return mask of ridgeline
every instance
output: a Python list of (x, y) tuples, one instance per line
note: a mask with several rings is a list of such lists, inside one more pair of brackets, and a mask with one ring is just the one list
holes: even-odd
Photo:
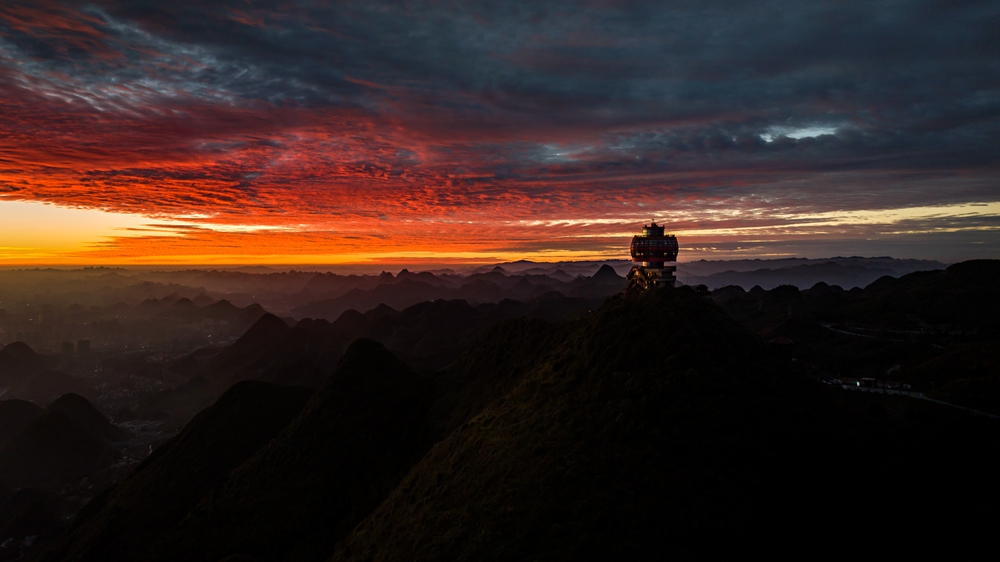
[[(957, 536), (956, 549), (988, 523), (1000, 488), (990, 468), (1000, 449), (996, 422), (905, 397), (854, 395), (820, 385), (700, 292), (684, 287), (615, 297), (582, 319), (553, 323), (535, 319), (508, 320), (485, 331), (469, 350), (443, 370), (416, 373), (378, 343), (362, 339), (349, 346), (332, 374), (298, 412), (286, 402), (285, 413), (221, 465), (207, 451), (229, 448), (226, 432), (249, 432), (218, 414), (225, 408), (268, 412), (283, 400), (281, 392), (227, 395), (149, 458), (134, 473), (89, 506), (46, 560), (241, 560), (427, 560), (642, 559), (675, 555), (705, 559), (752, 550), (792, 556), (800, 542), (856, 548), (834, 538), (846, 528), (869, 528), (885, 537)], [(162, 496), (157, 490), (165, 481), (184, 494)], [(202, 430), (213, 418), (220, 430)]]

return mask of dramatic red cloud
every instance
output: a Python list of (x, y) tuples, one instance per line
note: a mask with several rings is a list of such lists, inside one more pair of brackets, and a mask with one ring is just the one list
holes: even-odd
[[(123, 220), (128, 231), (103, 230), (85, 246), (45, 252), (0, 240), (0, 260), (93, 262), (160, 261), (343, 261), (403, 259), (557, 258), (620, 256), (638, 225), (653, 218), (686, 235), (688, 255), (728, 255), (791, 240), (858, 239), (903, 232), (899, 220), (910, 220), (907, 232), (991, 232), (990, 213), (943, 214), (887, 219), (879, 212), (906, 207), (939, 208), (994, 200), (983, 195), (998, 177), (991, 157), (962, 148), (979, 137), (963, 131), (952, 143), (926, 134), (979, 122), (966, 106), (939, 104), (940, 116), (915, 115), (922, 98), (901, 106), (874, 86), (871, 100), (852, 90), (815, 90), (814, 68), (792, 59), (772, 68), (734, 72), (743, 59), (717, 60), (711, 48), (682, 50), (669, 35), (636, 23), (645, 40), (586, 24), (594, 18), (563, 6), (545, 33), (526, 24), (495, 32), (481, 13), (456, 25), (424, 30), (421, 12), (364, 11), (343, 18), (324, 7), (181, 3), (177, 8), (104, 0), (93, 3), (16, 2), (0, 6), (0, 220), (7, 201), (29, 201), (145, 217), (147, 226)], [(872, 212), (845, 223), (832, 213)], [(831, 66), (826, 80), (839, 81), (841, 71)], [(886, 128), (905, 121), (908, 131)]]

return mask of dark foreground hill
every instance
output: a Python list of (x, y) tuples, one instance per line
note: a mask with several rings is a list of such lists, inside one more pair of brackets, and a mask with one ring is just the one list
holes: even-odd
[(0, 560), (24, 559), (33, 561), (56, 535), (56, 531), (92, 497), (106, 487), (125, 467), (114, 465), (122, 457), (114, 443), (130, 436), (114, 425), (82, 396), (69, 394), (58, 398), (47, 409), (19, 400), (0, 401)]
[[(838, 545), (856, 551), (857, 541), (842, 538), (860, 528), (896, 549), (907, 546), (900, 538), (966, 535), (955, 539), (955, 549), (972, 543), (981, 523), (991, 521), (999, 485), (990, 468), (1000, 446), (995, 422), (903, 397), (850, 395), (815, 384), (774, 355), (764, 342), (729, 318), (717, 305), (688, 289), (658, 291), (614, 299), (585, 319), (553, 325), (539, 320), (512, 320), (488, 330), (468, 352), (442, 372), (418, 376), (374, 342), (356, 342), (327, 381), (283, 432), (227, 475), (175, 524), (142, 525), (143, 543), (118, 552), (121, 559), (216, 561), (239, 554), (242, 560), (419, 560), (644, 559), (672, 556), (715, 558), (735, 550), (790, 555), (804, 538), (825, 552)], [(52, 552), (49, 560), (104, 560), (109, 552), (87, 538), (122, 533), (111, 494), (81, 515), (65, 549)], [(115, 501), (140, 505), (154, 494), (141, 476), (166, 461), (154, 454), (130, 479), (137, 486)], [(189, 455), (192, 471), (212, 459)]]
[(734, 286), (712, 291), (712, 298), (721, 304), (734, 318), (769, 341), (783, 342), (784, 353), (811, 367), (817, 375), (833, 378), (875, 378), (906, 385), (941, 399), (1000, 414), (1000, 319), (995, 312), (1000, 309), (1000, 260), (979, 260), (957, 263), (943, 270), (918, 272), (898, 278), (884, 277), (864, 288), (849, 290), (821, 283), (803, 291), (787, 285), (767, 291), (756, 288), (748, 292)]
[(0, 450), (12, 440), (43, 412), (43, 409), (32, 403), (20, 400), (5, 400), (0, 402)]
[[(175, 531), (165, 536), (156, 558), (166, 560), (189, 559), (194, 551), (199, 559), (215, 559), (233, 552), (253, 552), (266, 558), (317, 559), (328, 551), (324, 543), (346, 535), (362, 516), (375, 508), (421, 456), (430, 443), (425, 421), (431, 398), (430, 382), (417, 374), (372, 340), (359, 340), (352, 345), (337, 368), (288, 428), (239, 468), (231, 473), (225, 484), (206, 497)], [(260, 514), (282, 514), (280, 519)]]
[(300, 387), (286, 387), (263, 382), (247, 381), (235, 385), (214, 404), (195, 417), (179, 435), (156, 450), (128, 477), (94, 501), (80, 514), (71, 539), (59, 547), (64, 559), (99, 560), (138, 560), (163, 531), (178, 523), (207, 492), (224, 481), (228, 474), (281, 431), (305, 404), (312, 392)]
[(47, 411), (35, 419), (16, 437), (0, 451), (0, 480), (12, 487), (44, 487), (57, 488), (74, 484), (84, 477), (110, 465), (114, 459), (114, 450), (108, 442), (95, 437), (81, 427), (68, 415), (59, 411)]
[(0, 401), (0, 482), (13, 488), (36, 487), (57, 490), (77, 483), (81, 479), (108, 467), (114, 462), (116, 454), (112, 443), (128, 438), (128, 434), (115, 426), (89, 402), (79, 395), (67, 394), (57, 399), (45, 410), (26, 402), (15, 400)]
[[(17, 539), (30, 536), (36, 538), (40, 535), (49, 534), (60, 524), (59, 519), (65, 516), (61, 499), (37, 489), (23, 489), (15, 491), (6, 488), (0, 483), (0, 560), (15, 560), (26, 553)], [(36, 558), (39, 553), (37, 547), (31, 559)]]
[[(989, 475), (988, 455), (996, 453), (996, 424), (899, 400), (849, 404), (772, 363), (763, 347), (720, 314), (682, 290), (611, 302), (554, 349), (546, 350), (515, 388), (435, 446), (382, 505), (337, 546), (334, 560), (456, 559), (473, 560), (549, 559), (651, 559), (673, 553), (688, 557), (713, 557), (725, 552), (764, 547), (776, 554), (806, 538), (830, 543), (830, 532), (849, 522), (876, 524), (887, 534), (921, 532), (942, 533), (991, 520), (986, 506), (965, 501), (977, 493), (996, 499), (997, 485)], [(889, 486), (871, 482), (888, 478)]]
[(302, 319), (292, 327), (276, 316), (265, 314), (236, 342), (201, 367), (198, 375), (185, 385), (146, 397), (140, 408), (140, 415), (169, 417), (172, 423), (183, 422), (210, 404), (228, 387), (241, 380), (257, 380), (318, 388), (333, 370), (351, 342), (362, 337), (378, 341), (416, 370), (443, 368), (461, 355), (488, 327), (507, 319), (527, 316), (555, 320), (583, 315), (602, 304), (600, 299), (573, 298), (551, 293), (525, 302), (507, 300), (473, 306), (462, 300), (424, 302), (400, 311), (381, 305), (365, 313), (349, 310), (333, 322), (321, 319)]

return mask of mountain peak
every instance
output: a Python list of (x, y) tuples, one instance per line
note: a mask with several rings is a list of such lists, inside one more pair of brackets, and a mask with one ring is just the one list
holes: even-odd
[(254, 340), (264, 337), (278, 337), (288, 332), (290, 328), (282, 319), (270, 313), (263, 314), (239, 340), (248, 339)]
[(65, 414), (75, 422), (79, 427), (92, 436), (101, 440), (109, 442), (120, 441), (128, 437), (123, 431), (114, 425), (84, 397), (74, 393), (69, 393), (61, 396), (49, 405), (48, 410)]
[(37, 355), (29, 345), (21, 341), (17, 341), (0, 348), (0, 358), (22, 358), (37, 357)]
[(398, 369), (409, 371), (410, 369), (385, 348), (383, 344), (368, 338), (359, 338), (349, 345), (338, 365), (337, 371), (356, 369), (364, 371), (371, 370)]
[(597, 281), (615, 281), (615, 282), (623, 280), (623, 278), (617, 274), (613, 268), (607, 264), (603, 264), (593, 276), (592, 278)]
[(15, 487), (39, 487), (54, 484), (59, 487), (77, 482), (84, 476), (107, 466), (113, 460), (114, 452), (107, 442), (94, 436), (79, 424), (69, 415), (61, 411), (48, 411), (39, 416), (5, 447), (0, 458), (0, 479)]
[(196, 305), (202, 307), (212, 304), (216, 300), (201, 291), (192, 301)]
[(29, 346), (26, 343), (18, 341), (7, 345), (0, 350), (0, 382), (5, 377), (20, 377), (32, 374), (46, 369), (44, 359), (40, 356)]
[(172, 303), (169, 310), (175, 311), (180, 310), (184, 310), (196, 308), (196, 306), (192, 300), (187, 298), (181, 298)]
[[(185, 559), (184, 544), (203, 544), (202, 560), (217, 560), (251, 550), (263, 559), (309, 560), (325, 558), (315, 543), (303, 542), (298, 535), (303, 528), (320, 528), (325, 540), (335, 541), (347, 534), (396, 487), (414, 461), (429, 447), (425, 418), (429, 402), (429, 384), (376, 341), (360, 339), (351, 344), (337, 368), (285, 430), (231, 474), (218, 493), (209, 496), (162, 540), (164, 559)], [(273, 525), (258, 513), (280, 513), (283, 525)]]

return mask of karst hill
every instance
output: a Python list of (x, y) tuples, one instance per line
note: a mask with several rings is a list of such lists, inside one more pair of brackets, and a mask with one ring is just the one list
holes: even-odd
[[(581, 319), (554, 323), (536, 319), (511, 319), (485, 331), (469, 350), (443, 370), (416, 372), (378, 343), (362, 339), (350, 345), (327, 380), (306, 400), (291, 387), (238, 385), (113, 489), (90, 504), (47, 560), (221, 560), (238, 554), (246, 560), (409, 560), (642, 559), (667, 556), (714, 557), (752, 548), (789, 556), (803, 537), (818, 542), (846, 527), (868, 526), (887, 536), (933, 536), (944, 531), (975, 532), (988, 518), (999, 492), (988, 461), (999, 454), (996, 422), (903, 397), (849, 395), (814, 382), (706, 296), (688, 288), (664, 289), (616, 297)], [(254, 422), (273, 408), (284, 413), (265, 424)], [(235, 425), (225, 411), (241, 412), (247, 423)], [(164, 498), (161, 489), (184, 490)], [(938, 515), (943, 508), (951, 515), (945, 523)]]

